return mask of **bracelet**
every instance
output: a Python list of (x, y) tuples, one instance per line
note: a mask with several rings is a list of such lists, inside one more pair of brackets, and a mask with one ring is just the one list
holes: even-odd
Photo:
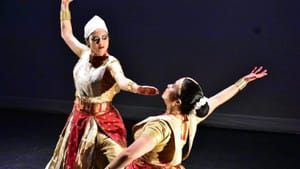
[(71, 12), (68, 10), (64, 11), (60, 11), (60, 20), (71, 20)]
[(129, 81), (127, 85), (127, 88), (129, 92), (135, 93), (134, 90), (133, 86), (135, 83), (131, 81)]
[(242, 78), (240, 79), (234, 84), (238, 87), (239, 91), (240, 91), (244, 89), (247, 85), (247, 81), (246, 81)]

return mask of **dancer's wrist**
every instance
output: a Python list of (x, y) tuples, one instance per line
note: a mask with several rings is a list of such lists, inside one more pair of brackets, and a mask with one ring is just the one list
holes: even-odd
[(235, 81), (235, 84), (239, 90), (240, 91), (244, 89), (246, 87), (248, 82), (243, 78), (239, 79), (236, 83)]
[(60, 20), (71, 20), (71, 14), (70, 10), (66, 9), (65, 10), (61, 10), (60, 13)]

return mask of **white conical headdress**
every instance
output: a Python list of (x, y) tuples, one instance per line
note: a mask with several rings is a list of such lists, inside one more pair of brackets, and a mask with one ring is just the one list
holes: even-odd
[(98, 28), (105, 30), (107, 33), (108, 31), (107, 27), (103, 19), (96, 15), (90, 19), (86, 24), (84, 28), (84, 37), (85, 39), (88, 38), (89, 35), (97, 29), (100, 29)]

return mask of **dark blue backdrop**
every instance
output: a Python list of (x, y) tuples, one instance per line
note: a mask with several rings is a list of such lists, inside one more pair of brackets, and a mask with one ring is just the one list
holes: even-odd
[[(300, 82), (299, 75), (300, 36), (299, 31), (300, 2), (296, 0), (279, 1), (267, 0), (220, 1), (216, 0), (203, 1), (191, 0), (153, 0), (149, 1), (141, 0), (109, 0), (105, 1), (87, 0), (76, 0), (71, 4), (72, 20), (74, 33), (83, 43), (83, 26), (95, 14), (105, 18), (111, 36), (110, 53), (120, 59), (127, 76), (139, 83), (157, 86), (162, 92), (167, 84), (182, 76), (191, 76), (198, 80), (202, 85), (208, 97), (233, 83), (241, 76), (249, 72), (256, 65), (263, 65), (269, 69), (269, 76), (250, 85), (236, 97), (216, 111), (220, 113), (249, 115), (265, 117), (300, 119), (299, 103), (298, 99)], [(64, 43), (60, 36), (59, 14), (60, 6), (60, 1), (46, 0), (41, 1), (31, 0), (2, 0), (0, 10), (1, 25), (0, 30), (1, 45), (0, 80), (0, 97), (18, 97), (72, 101), (74, 92), (72, 70), (77, 58)], [(150, 97), (139, 96), (123, 92), (116, 97), (115, 104), (132, 105), (148, 107), (164, 107), (160, 96)]]

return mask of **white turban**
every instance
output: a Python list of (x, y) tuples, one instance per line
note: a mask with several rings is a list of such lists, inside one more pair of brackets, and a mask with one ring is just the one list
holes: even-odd
[(86, 24), (84, 28), (84, 37), (85, 39), (88, 38), (89, 35), (95, 31), (95, 30), (100, 28), (101, 29), (106, 30), (104, 31), (108, 32), (108, 30), (105, 23), (103, 19), (96, 15), (94, 17), (89, 20)]

